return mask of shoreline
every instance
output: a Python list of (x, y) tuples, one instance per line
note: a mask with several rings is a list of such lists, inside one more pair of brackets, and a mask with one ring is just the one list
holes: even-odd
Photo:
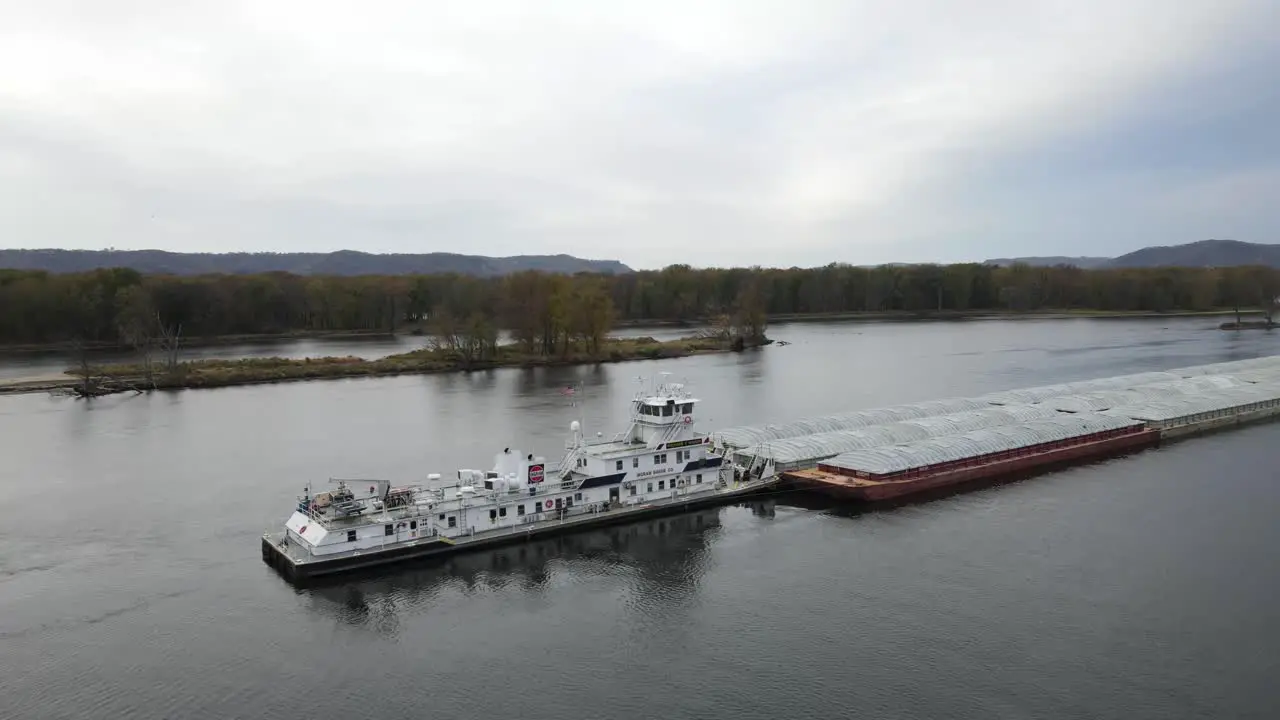
[[(755, 344), (741, 345), (727, 338), (688, 338), (657, 342), (651, 338), (632, 338), (606, 341), (596, 353), (571, 351), (558, 355), (532, 355), (521, 351), (514, 345), (498, 345), (492, 358), (467, 361), (448, 351), (419, 350), (372, 360), (357, 357), (287, 358), (250, 358), (237, 360), (203, 359), (181, 362), (173, 372), (154, 371), (149, 382), (142, 364), (91, 366), (89, 397), (137, 391), (199, 389), (316, 380), (480, 372), (501, 369), (526, 369), (579, 366), (632, 361), (667, 359), (745, 351), (774, 343), (766, 338)], [(54, 392), (85, 396), (80, 390), (85, 384), (84, 378), (70, 370), (63, 374), (28, 378), (0, 379), (0, 395)]]
[[(245, 344), (265, 344), (311, 340), (342, 340), (389, 339), (401, 336), (409, 336), (413, 333), (394, 333), (387, 331), (301, 331), (285, 333), (250, 334), (181, 338), (182, 348), (203, 348)], [(70, 341), (61, 342), (0, 344), (0, 354), (48, 354), (72, 350)], [(135, 352), (133, 347), (110, 341), (93, 341), (83, 343), (83, 348), (89, 351), (108, 351)]]
[[(1201, 317), (1207, 318), (1234, 315), (1235, 309), (1218, 309), (1206, 311), (1172, 311), (1168, 312), (1134, 311), (1069, 310), (1016, 311), (982, 310), (905, 311), (864, 311), (829, 313), (794, 313), (769, 315), (768, 323), (839, 322), (934, 322), (968, 320), (1054, 320), (1077, 319), (1167, 319)], [(307, 340), (364, 340), (393, 339), (399, 337), (425, 337), (429, 335), (419, 325), (408, 323), (400, 330), (295, 331), (280, 333), (248, 334), (201, 337), (183, 337), (183, 348), (203, 348), (245, 344), (266, 344)], [(713, 317), (699, 317), (691, 319), (645, 319), (621, 320), (614, 323), (614, 331), (632, 328), (699, 328), (712, 324)], [(62, 342), (0, 344), (0, 354), (48, 354), (70, 351), (70, 342)], [(132, 352), (133, 348), (110, 341), (84, 342), (85, 350)], [(1240, 309), (1241, 316), (1260, 314), (1259, 308)]]
[[(1230, 316), (1235, 314), (1235, 309), (1219, 309), (1203, 311), (1172, 311), (1166, 312), (1142, 311), (1064, 310), (1019, 311), (975, 310), (849, 312), (845, 313), (804, 313), (776, 314), (768, 316), (769, 323), (829, 322), (881, 322), (987, 320), (1054, 320), (1077, 319), (1163, 319)], [(615, 327), (694, 327), (707, 323), (706, 319), (690, 320), (641, 320), (619, 321)], [(1240, 309), (1240, 315), (1256, 315), (1262, 311), (1254, 308)]]

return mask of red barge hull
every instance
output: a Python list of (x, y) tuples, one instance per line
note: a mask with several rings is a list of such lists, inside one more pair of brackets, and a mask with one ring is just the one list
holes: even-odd
[(981, 457), (959, 463), (952, 463), (932, 471), (927, 468), (901, 476), (855, 476), (848, 470), (819, 464), (817, 469), (791, 471), (782, 474), (783, 479), (793, 485), (839, 499), (867, 502), (884, 502), (957, 487), (1025, 475), (1059, 466), (1078, 464), (1138, 451), (1157, 445), (1160, 439), (1160, 431), (1146, 428), (1101, 439), (1084, 439), (1080, 442), (1055, 443), (1049, 448), (1029, 448), (1019, 453), (1002, 453), (995, 457), (985, 458)]

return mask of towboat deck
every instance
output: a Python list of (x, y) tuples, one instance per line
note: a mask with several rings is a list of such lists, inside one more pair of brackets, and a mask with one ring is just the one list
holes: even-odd
[[(264, 541), (269, 541), (275, 551), (291, 564), (299, 566), (315, 563), (358, 559), (362, 556), (375, 556), (391, 548), (368, 550), (355, 550), (334, 553), (322, 556), (311, 555), (306, 548), (289, 538), (286, 531), (263, 534)], [(395, 543), (393, 547), (409, 549), (416, 548), (428, 549), (440, 546), (454, 545), (455, 541), (443, 536), (436, 535)]]
[(289, 578), (305, 578), (405, 559), (425, 557), (463, 549), (508, 543), (583, 527), (611, 524), (642, 516), (720, 503), (773, 487), (781, 478), (776, 477), (752, 482), (734, 482), (723, 488), (712, 487), (700, 492), (688, 493), (638, 504), (578, 513), (557, 519), (533, 520), (524, 525), (491, 530), (453, 539), (438, 535), (391, 543), (379, 548), (336, 552), (322, 555), (313, 555), (284, 531), (264, 533), (262, 540), (263, 559), (279, 569)]
[[(377, 497), (363, 496), (355, 499), (365, 505), (363, 511), (344, 515), (336, 515), (331, 512), (322, 512), (310, 508), (300, 507), (296, 508), (312, 520), (330, 530), (339, 530), (372, 524), (391, 523), (416, 519), (430, 524), (434, 511), (412, 503), (389, 508), (385, 507), (379, 508), (373, 506)], [(559, 483), (548, 483), (548, 487), (534, 495), (521, 495), (510, 491), (505, 495), (512, 499), (523, 497), (532, 500), (540, 500), (547, 496), (573, 488), (571, 484)], [(449, 499), (447, 491), (456, 489), (448, 486), (445, 494), (439, 498), (440, 502)]]

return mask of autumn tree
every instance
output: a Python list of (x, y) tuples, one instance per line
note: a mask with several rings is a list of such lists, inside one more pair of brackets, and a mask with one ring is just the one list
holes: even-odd
[(550, 311), (551, 284), (545, 275), (530, 270), (513, 274), (503, 279), (501, 289), (501, 318), (525, 353), (532, 353), (540, 349), (545, 353), (549, 352), (546, 339), (546, 316)]
[(758, 345), (764, 341), (767, 322), (768, 297), (759, 277), (753, 277), (741, 288), (735, 301), (735, 309), (733, 323), (737, 330), (739, 345)]
[(607, 285), (603, 279), (589, 276), (580, 278), (576, 282), (572, 299), (571, 322), (575, 333), (583, 344), (586, 351), (592, 354), (599, 354), (605, 340), (615, 321), (616, 313)]
[(115, 304), (117, 315), (117, 327), (120, 338), (132, 346), (139, 353), (147, 384), (154, 386), (153, 357), (157, 327), (154, 320), (155, 312), (149, 291), (144, 285), (131, 285), (117, 290)]

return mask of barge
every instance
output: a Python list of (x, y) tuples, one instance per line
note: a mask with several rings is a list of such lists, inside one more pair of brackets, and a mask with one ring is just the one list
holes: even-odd
[(1157, 446), (1161, 433), (1141, 423), (1099, 416), (1057, 421), (1033, 421), (1021, 426), (974, 432), (912, 444), (844, 454), (818, 464), (816, 468), (782, 473), (782, 478), (795, 486), (844, 500), (879, 502), (985, 481), (991, 481), (1065, 465), (1095, 461)]
[(629, 428), (610, 440), (585, 441), (578, 420), (569, 425), (572, 435), (560, 464), (550, 466), (543, 457), (508, 448), (496, 453), (490, 470), (458, 469), (456, 482), (442, 483), (438, 474), (428, 474), (426, 484), (394, 487), (386, 480), (331, 480), (335, 489), (314, 494), (309, 486), (280, 530), (264, 533), (261, 540), (262, 559), (293, 581), (391, 563), (528, 540), (580, 529), (730, 502), (775, 485), (781, 478), (748, 472), (712, 451), (708, 435), (694, 430), (696, 400), (681, 385), (663, 382), (631, 400)]
[[(1037, 473), (1059, 466), (1088, 462), (1203, 433), (1280, 417), (1280, 356), (1267, 357), (993, 393), (981, 396), (874, 409), (766, 425), (731, 428), (713, 433), (713, 446), (753, 474), (781, 477), (787, 485), (857, 501), (876, 502), (1013, 476)], [(1039, 441), (1033, 436), (1009, 440), (1022, 430), (1053, 426), (1060, 422), (1080, 424), (1079, 433)], [(910, 458), (906, 465), (882, 463), (888, 457)], [(1091, 436), (1092, 429), (1115, 435)]]

